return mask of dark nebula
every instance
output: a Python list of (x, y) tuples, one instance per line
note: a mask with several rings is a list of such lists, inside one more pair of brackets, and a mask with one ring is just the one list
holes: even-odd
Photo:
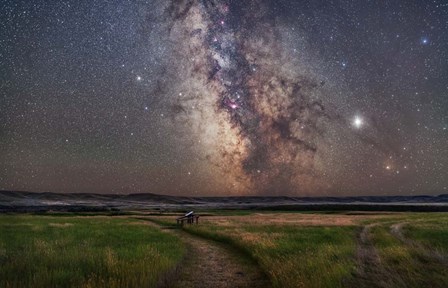
[[(218, 119), (215, 125), (227, 133), (219, 135), (218, 142), (203, 148), (207, 150), (219, 150), (215, 156), (206, 158), (222, 170), (226, 179), (241, 191), (248, 190), (269, 194), (288, 193), (293, 189), (297, 191), (310, 189), (309, 185), (318, 181), (313, 173), (314, 165), (314, 156), (318, 149), (315, 139), (323, 133), (318, 124), (321, 118), (331, 119), (320, 100), (312, 100), (312, 94), (319, 88), (318, 81), (309, 75), (286, 70), (279, 70), (292, 56), (283, 49), (279, 43), (281, 36), (275, 25), (275, 18), (270, 18), (262, 3), (253, 1), (238, 3), (231, 1), (173, 1), (168, 11), (171, 31), (176, 28), (175, 38), (180, 46), (187, 46), (182, 56), (193, 60), (187, 68), (191, 78), (206, 90), (193, 99), (198, 109), (213, 110), (212, 114), (201, 112), (202, 118), (187, 120), (200, 122), (199, 126), (208, 125)], [(194, 132), (197, 137), (209, 137), (202, 130), (207, 128), (203, 128)], [(212, 106), (201, 105), (204, 101), (204, 97), (210, 98)], [(260, 28), (253, 23), (261, 23)], [(186, 107), (177, 111), (184, 112)]]

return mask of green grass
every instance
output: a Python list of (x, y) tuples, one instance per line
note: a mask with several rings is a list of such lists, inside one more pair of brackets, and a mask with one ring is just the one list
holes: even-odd
[(424, 221), (416, 221), (416, 223), (411, 223), (405, 226), (404, 230), (406, 237), (419, 242), (426, 248), (435, 250), (443, 254), (448, 255), (448, 214), (439, 213), (436, 215), (429, 215), (424, 217)]
[[(383, 268), (389, 276), (390, 287), (448, 287), (448, 281), (447, 266), (436, 259), (429, 254), (429, 250), (423, 248), (418, 241), (401, 240), (391, 234), (388, 225), (376, 226), (372, 231), (372, 241), (377, 250), (382, 261)], [(443, 239), (437, 239), (433, 238), (432, 242), (439, 245), (447, 241), (447, 238)], [(416, 230), (411, 229), (420, 233), (433, 232), (429, 230)], [(430, 235), (429, 233), (425, 238)]]
[[(200, 225), (183, 225), (186, 231), (210, 239), (226, 243), (255, 261), (267, 273), (275, 287), (386, 287), (448, 287), (448, 213), (396, 213), (380, 215), (374, 214), (359, 218), (356, 213), (347, 212), (301, 213), (270, 213), (247, 211), (207, 211), (207, 216), (200, 218)], [(176, 236), (166, 233), (148, 224), (150, 220), (168, 228), (176, 226), (174, 217), (159, 216), (143, 217), (137, 212), (125, 218), (105, 216), (79, 217), (75, 215), (0, 215), (0, 287), (153, 287), (174, 269), (184, 255), (184, 247)], [(362, 263), (356, 252), (360, 247), (359, 234), (363, 226), (373, 223), (368, 234), (369, 244), (378, 256), (380, 264)], [(334, 226), (337, 217), (355, 219), (340, 226)], [(391, 227), (399, 222), (403, 225), (400, 233), (391, 233)], [(370, 268), (368, 275), (360, 276), (361, 267)], [(276, 218), (275, 222), (267, 223), (266, 219)], [(370, 265), (380, 265), (379, 269), (371, 269)], [(318, 222), (300, 221), (313, 218)]]
[(184, 248), (176, 237), (162, 232), (156, 228), (146, 225), (140, 220), (106, 217), (83, 217), (19, 216), (1, 215), (0, 220), (0, 287), (153, 287), (162, 277), (176, 266), (183, 256)]
[[(391, 213), (386, 214), (376, 213), (359, 220), (348, 226), (314, 225), (284, 223), (277, 221), (275, 225), (247, 220), (257, 215), (244, 215), (244, 213), (229, 214), (216, 217), (207, 217), (198, 225), (185, 225), (184, 229), (193, 234), (229, 244), (255, 260), (269, 276), (274, 287), (448, 287), (448, 261), (444, 262), (448, 254), (448, 213)], [(368, 238), (373, 252), (379, 256), (379, 267), (373, 268), (374, 272), (367, 275), (361, 275), (362, 268), (372, 271), (371, 263), (363, 263), (356, 253), (361, 244), (358, 237), (363, 225), (374, 224), (370, 230)], [(391, 226), (402, 222), (402, 236), (392, 233)], [(344, 212), (336, 213), (315, 213), (316, 217), (323, 215), (352, 215), (356, 217), (357, 213)], [(311, 214), (294, 212), (298, 220)], [(282, 213), (270, 213), (282, 220)]]
[(354, 256), (356, 247), (354, 239), (355, 233), (354, 227), (305, 227), (286, 225), (272, 225), (254, 226), (239, 223), (239, 225), (222, 227), (205, 224), (185, 226), (186, 231), (229, 244), (244, 252), (256, 261), (269, 276), (274, 287), (346, 287), (345, 283), (351, 278), (355, 268)]

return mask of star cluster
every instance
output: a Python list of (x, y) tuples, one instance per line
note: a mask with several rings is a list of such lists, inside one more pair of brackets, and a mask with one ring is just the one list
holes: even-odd
[(3, 76), (0, 85), (0, 189), (69, 192), (125, 193), (146, 192), (182, 195), (295, 195), (439, 194), (447, 192), (448, 133), (448, 8), (443, 1), (382, 1), (201, 0), (101, 1), (92, 2), (62, 1), (54, 4), (38, 1), (4, 1), (0, 11), (0, 70)]

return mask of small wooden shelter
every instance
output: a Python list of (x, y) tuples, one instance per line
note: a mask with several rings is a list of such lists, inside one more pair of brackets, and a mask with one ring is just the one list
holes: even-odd
[(177, 220), (177, 224), (183, 225), (185, 221), (188, 224), (194, 224), (194, 223), (198, 224), (199, 215), (197, 215), (193, 212), (195, 211), (190, 211), (183, 216), (176, 219)]

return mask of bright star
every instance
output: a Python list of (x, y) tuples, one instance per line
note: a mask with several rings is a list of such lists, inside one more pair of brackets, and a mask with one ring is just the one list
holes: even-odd
[(141, 81), (142, 79), (142, 77), (141, 76), (137, 76), (136, 79), (137, 81)]
[(364, 123), (363, 119), (359, 116), (355, 116), (355, 117), (352, 122), (352, 125), (356, 128), (360, 128), (362, 127)]

